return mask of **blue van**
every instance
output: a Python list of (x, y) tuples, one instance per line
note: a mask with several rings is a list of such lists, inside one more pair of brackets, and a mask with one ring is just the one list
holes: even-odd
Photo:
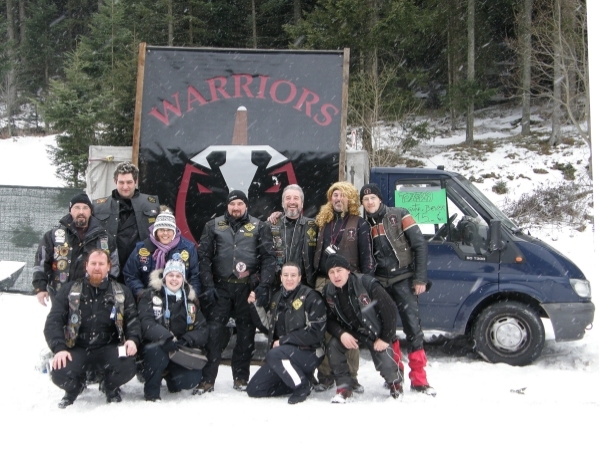
[(369, 181), (380, 186), (384, 203), (389, 206), (403, 206), (411, 212), (429, 243), (428, 275), (433, 284), (429, 291), (419, 296), (420, 314), (423, 328), (472, 336), (477, 352), (488, 361), (527, 366), (541, 354), (545, 340), (545, 330), (541, 318), (550, 318), (557, 342), (581, 339), (593, 322), (595, 307), (591, 300), (590, 284), (580, 269), (569, 259), (547, 244), (523, 232), (467, 179), (456, 173), (446, 171), (439, 169), (403, 168), (372, 168)]

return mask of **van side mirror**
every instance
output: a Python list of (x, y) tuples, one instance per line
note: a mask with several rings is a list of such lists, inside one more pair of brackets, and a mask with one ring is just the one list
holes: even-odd
[(498, 250), (502, 250), (503, 244), (501, 237), (501, 220), (497, 219), (491, 219), (490, 222), (489, 250), (491, 252)]

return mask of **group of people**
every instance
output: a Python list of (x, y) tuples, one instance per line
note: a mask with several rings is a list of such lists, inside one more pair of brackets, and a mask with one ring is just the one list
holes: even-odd
[[(75, 195), (59, 225), (45, 234), (36, 253), (33, 285), (40, 304), (53, 303), (43, 332), (53, 354), (51, 380), (66, 392), (58, 407), (69, 407), (88, 384), (97, 380), (108, 402), (121, 402), (120, 387), (138, 374), (143, 381), (146, 401), (159, 402), (163, 378), (170, 393), (190, 388), (196, 396), (214, 391), (229, 320), (235, 320), (237, 337), (231, 361), (234, 388), (253, 397), (289, 395), (289, 404), (303, 402), (313, 390), (322, 391), (337, 387), (331, 402), (344, 403), (365, 390), (358, 380), (359, 347), (367, 348), (393, 399), (403, 394), (404, 371), (400, 343), (396, 335), (396, 316), (399, 312), (408, 344), (409, 376), (412, 390), (435, 396), (435, 391), (428, 383), (417, 297), (427, 289), (427, 243), (407, 209), (385, 207), (378, 185), (367, 184), (358, 192), (349, 182), (336, 182), (327, 190), (327, 201), (315, 219), (303, 216), (304, 193), (300, 185), (288, 185), (282, 192), (283, 213), (273, 212), (266, 223), (248, 214), (248, 197), (238, 189), (228, 193), (226, 213), (206, 222), (198, 246), (181, 235), (172, 211), (159, 205), (158, 196), (142, 194), (137, 188), (138, 170), (132, 163), (120, 163), (114, 174), (116, 187), (111, 196), (92, 201), (84, 194)], [(250, 368), (257, 328), (268, 335), (269, 349), (264, 363), (251, 379)], [(365, 218), (358, 211), (362, 202)]]

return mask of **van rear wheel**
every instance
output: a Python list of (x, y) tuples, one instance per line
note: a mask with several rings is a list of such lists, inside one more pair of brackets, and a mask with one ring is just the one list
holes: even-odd
[(477, 352), (486, 360), (493, 363), (504, 363), (516, 366), (523, 366), (531, 363), (540, 356), (545, 342), (545, 331), (539, 315), (530, 306), (514, 301), (506, 301), (491, 305), (482, 311), (476, 319), (473, 335)]

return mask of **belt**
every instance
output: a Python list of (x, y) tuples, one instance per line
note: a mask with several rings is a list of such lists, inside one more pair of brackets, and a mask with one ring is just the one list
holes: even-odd
[(375, 277), (381, 282), (381, 283), (384, 287), (388, 287), (398, 282), (411, 277), (413, 276), (413, 272), (409, 271), (395, 277), (391, 278), (386, 278), (378, 276)]
[(240, 278), (242, 279), (232, 278), (226, 278), (228, 279), (222, 278), (218, 279), (217, 282), (222, 283), (244, 284), (248, 284), (250, 281), (250, 277)]

